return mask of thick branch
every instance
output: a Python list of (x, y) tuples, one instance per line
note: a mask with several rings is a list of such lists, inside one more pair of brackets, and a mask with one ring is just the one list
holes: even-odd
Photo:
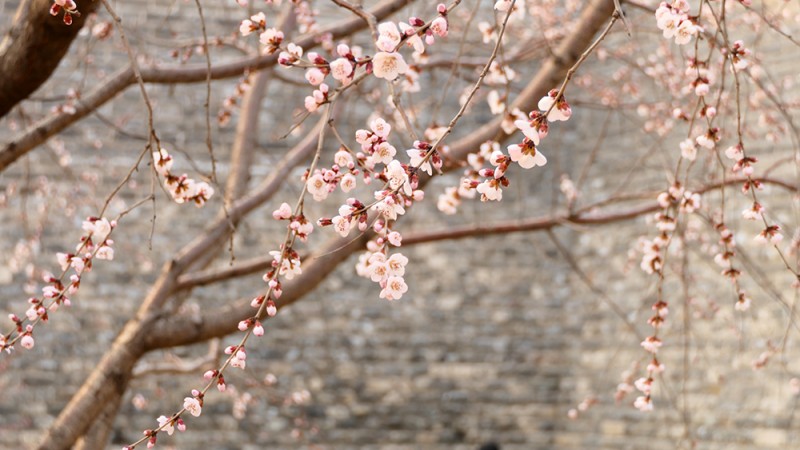
[[(605, 21), (609, 19), (614, 11), (614, 3), (609, 0), (595, 0), (589, 6), (585, 8), (578, 22), (572, 27), (572, 31), (565, 38), (515, 100), (509, 109), (518, 108), (523, 111), (529, 111), (535, 108), (539, 100), (550, 90), (558, 87), (563, 81), (569, 69), (579, 58), (581, 54), (601, 27)], [(499, 117), (453, 143), (447, 161), (449, 169), (465, 160), (468, 153), (477, 151), (482, 143), (492, 139), (501, 141), (509, 137), (500, 126), (503, 118)]]
[(14, 106), (37, 90), (51, 75), (67, 52), (71, 44), (83, 25), (88, 14), (96, 9), (98, 2), (87, 0), (77, 0), (79, 16), (75, 16), (72, 25), (65, 25), (62, 20), (63, 14), (56, 16), (50, 15), (51, 0), (23, 0), (18, 7), (12, 26), (0, 44), (0, 117), (5, 116)]

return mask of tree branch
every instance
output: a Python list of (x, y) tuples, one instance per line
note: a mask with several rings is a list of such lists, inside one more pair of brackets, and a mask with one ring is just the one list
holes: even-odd
[[(136, 82), (133, 69), (129, 66), (120, 71), (77, 102), (74, 114), (60, 113), (44, 118), (0, 149), (0, 173), (20, 157), (63, 130), (82, 119)], [(209, 76), (206, 64), (196, 64), (177, 68), (143, 68), (141, 72), (142, 82), (149, 83), (171, 84), (205, 82)], [(277, 54), (247, 58), (212, 67), (210, 78), (214, 80), (236, 77), (248, 72), (258, 71), (277, 64)], [(320, 32), (330, 33), (335, 40), (363, 29), (367, 25), (360, 17), (353, 17)], [(413, 0), (385, 0), (370, 12), (380, 20), (399, 10)], [(294, 42), (307, 50), (318, 45), (317, 34), (302, 37)]]
[(31, 95), (50, 77), (68, 51), (72, 42), (82, 27), (87, 16), (97, 8), (99, 1), (81, 0), (76, 1), (80, 15), (75, 16), (71, 25), (65, 25), (62, 18), (63, 14), (56, 16), (50, 15), (51, 0), (23, 0), (17, 9), (12, 26), (0, 44), (0, 117), (4, 116), (17, 104)]

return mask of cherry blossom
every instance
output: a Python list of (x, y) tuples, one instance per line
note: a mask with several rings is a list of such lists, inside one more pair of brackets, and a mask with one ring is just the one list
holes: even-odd
[(378, 25), (379, 36), (376, 42), (376, 45), (381, 52), (393, 52), (397, 46), (401, 41), (402, 36), (396, 24), (392, 22), (385, 22)]
[(388, 300), (395, 300), (401, 298), (404, 293), (408, 291), (408, 287), (403, 278), (399, 276), (390, 276), (386, 281), (386, 287), (384, 287), (380, 294), (380, 298), (384, 298)]
[(259, 12), (248, 19), (243, 20), (240, 25), (239, 30), (242, 36), (246, 36), (252, 33), (260, 30), (265, 28), (266, 24), (266, 17), (263, 12)]
[(481, 194), (481, 201), (498, 201), (502, 200), (502, 194), (501, 183), (496, 179), (491, 179), (479, 184), (476, 188), (477, 192)]
[(292, 214), (291, 206), (285, 202), (280, 205), (280, 207), (272, 213), (273, 218), (277, 220), (286, 220), (290, 218)]
[(520, 144), (515, 144), (508, 147), (507, 148), (511, 160), (518, 163), (522, 168), (529, 169), (538, 166), (544, 166), (547, 162), (546, 157), (539, 151), (536, 148), (532, 141), (526, 139)]
[(398, 25), (401, 31), (406, 37), (406, 45), (411, 47), (414, 49), (414, 53), (418, 56), (425, 52), (425, 48), (424, 43), (421, 37), (417, 34), (416, 29), (412, 26), (401, 21)]
[(269, 28), (262, 32), (259, 36), (259, 42), (265, 46), (267, 54), (272, 54), (279, 49), (284, 39), (284, 33), (281, 31), (274, 28)]
[(349, 80), (354, 71), (353, 66), (349, 60), (345, 58), (338, 58), (330, 63), (331, 74), (333, 78), (343, 83)]
[(692, 161), (696, 160), (697, 150), (694, 141), (690, 139), (686, 139), (680, 143), (681, 154), (683, 158)]
[(635, 401), (633, 406), (643, 412), (649, 412), (653, 410), (653, 406), (652, 401), (649, 395), (647, 396), (639, 396)]
[(191, 397), (187, 397), (184, 399), (183, 408), (185, 409), (191, 414), (195, 417), (199, 417), (202, 411), (202, 407), (201, 403), (197, 398)]
[(692, 37), (696, 35), (698, 31), (698, 27), (689, 20), (685, 20), (681, 22), (676, 31), (675, 38), (675, 42), (680, 45), (684, 45), (690, 42)]
[(165, 430), (169, 436), (173, 435), (174, 431), (174, 422), (171, 420), (172, 419), (162, 415), (157, 419), (159, 426), (164, 432)]
[(391, 81), (395, 80), (398, 76), (407, 72), (409, 68), (402, 56), (398, 53), (378, 52), (373, 58), (373, 74), (377, 77)]
[(547, 117), (548, 121), (566, 121), (571, 117), (572, 111), (568, 103), (564, 100), (563, 95), (557, 102), (555, 97), (559, 95), (557, 90), (551, 90), (548, 95), (542, 98), (538, 103), (538, 107), (541, 111), (546, 112), (549, 110)]
[(649, 336), (645, 340), (641, 342), (641, 345), (646, 351), (654, 354), (658, 352), (661, 346), (663, 345), (661, 340), (655, 336)]
[(512, 0), (497, 0), (494, 6), (494, 9), (502, 12), (506, 12), (510, 9), (513, 2)]

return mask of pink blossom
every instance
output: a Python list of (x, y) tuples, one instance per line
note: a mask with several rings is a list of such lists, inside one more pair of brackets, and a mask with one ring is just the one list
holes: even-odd
[(159, 427), (163, 427), (162, 430), (167, 432), (168, 435), (173, 435), (174, 431), (174, 427), (173, 423), (171, 419), (167, 417), (162, 415), (157, 420), (159, 424)]
[(502, 190), (499, 182), (495, 179), (491, 179), (479, 184), (476, 188), (477, 192), (481, 194), (481, 201), (491, 201), (493, 200), (498, 201), (502, 200)]
[(401, 246), (402, 237), (400, 233), (396, 231), (392, 231), (387, 235), (387, 239), (391, 245), (398, 247)]
[(200, 402), (197, 398), (190, 397), (186, 397), (184, 400), (183, 408), (195, 417), (200, 417), (202, 409)]
[(379, 255), (385, 257), (378, 259), (374, 258), (370, 258), (369, 267), (370, 279), (375, 282), (380, 282), (388, 278), (388, 268), (386, 264), (385, 256), (379, 253), (372, 256)]
[(390, 133), (392, 128), (390, 124), (383, 119), (379, 117), (371, 121), (369, 125), (373, 133), (380, 138), (387, 139)]
[(164, 177), (170, 172), (173, 162), (172, 158), (164, 148), (162, 148), (157, 152), (153, 152), (154, 166), (155, 170), (160, 176)]
[(512, 161), (518, 162), (521, 167), (525, 169), (529, 169), (538, 166), (544, 166), (547, 162), (546, 157), (536, 149), (532, 142), (528, 146), (524, 143), (521, 145), (514, 144), (507, 147), (509, 155)]
[(99, 248), (96, 253), (95, 257), (100, 260), (113, 260), (114, 256), (114, 249), (111, 247), (106, 245)]
[(269, 28), (260, 34), (259, 39), (260, 43), (268, 47), (269, 49), (268, 53), (272, 53), (280, 46), (283, 41), (284, 37), (284, 33), (274, 28)]
[(413, 48), (416, 54), (421, 54), (425, 52), (425, 47), (422, 39), (417, 33), (415, 28), (403, 22), (401, 22), (398, 24), (401, 31), (406, 36), (406, 45)]
[(254, 326), (253, 329), (253, 334), (258, 337), (263, 336), (264, 332), (265, 332), (263, 326), (260, 321), (256, 321)]
[(353, 163), (353, 159), (351, 154), (345, 149), (339, 149), (334, 156), (334, 162), (341, 167), (344, 168), (348, 167), (349, 165)]
[(445, 37), (448, 32), (448, 23), (446, 18), (440, 16), (433, 20), (430, 26), (430, 30), (436, 35), (440, 37)]
[(292, 209), (288, 203), (285, 202), (280, 205), (280, 207), (271, 214), (275, 220), (287, 220), (291, 217), (292, 213)]
[(400, 253), (396, 253), (389, 257), (386, 261), (386, 274), (389, 276), (400, 276), (404, 275), (405, 271), (405, 267), (408, 262), (408, 258)]
[(56, 254), (57, 258), (57, 260), (62, 270), (63, 271), (67, 270), (70, 264), (70, 259), (71, 259), (73, 255), (65, 253), (60, 252)]
[(408, 291), (408, 287), (403, 278), (399, 276), (390, 276), (386, 281), (386, 285), (383, 289), (380, 294), (380, 298), (384, 298), (388, 300), (395, 300), (401, 298), (404, 293)]
[(503, 12), (506, 12), (511, 8), (512, 2), (513, 4), (512, 0), (497, 0), (494, 6), (495, 10)]
[(555, 106), (549, 112), (547, 117), (548, 121), (567, 121), (571, 116), (572, 112), (570, 107), (563, 98), (556, 102), (554, 97), (557, 95), (557, 91), (551, 91), (550, 94), (539, 100), (538, 107), (542, 112), (547, 112), (555, 102)]
[(35, 344), (34, 340), (31, 334), (24, 334), (20, 340), (20, 345), (24, 348), (29, 350), (33, 348)]
[(357, 184), (357, 180), (355, 176), (351, 173), (347, 173), (341, 178), (340, 182), (340, 186), (343, 192), (347, 193), (351, 191), (356, 188)]
[(333, 78), (343, 83), (347, 81), (353, 72), (353, 67), (351, 63), (348, 59), (344, 58), (338, 58), (330, 63), (331, 74)]
[(660, 348), (663, 344), (659, 338), (655, 336), (648, 336), (645, 340), (641, 342), (641, 345), (646, 351), (654, 354), (657, 353)]
[(320, 173), (316, 173), (309, 178), (306, 183), (308, 192), (312, 195), (315, 201), (320, 201), (324, 200), (328, 196), (330, 192), (327, 184), (324, 179)]
[(316, 86), (320, 85), (323, 82), (325, 75), (319, 68), (313, 67), (308, 69), (305, 73), (305, 78), (311, 85)]
[(686, 44), (690, 42), (692, 37), (696, 35), (698, 31), (698, 27), (693, 23), (689, 20), (683, 20), (678, 27), (675, 34), (675, 40), (676, 44), (681, 45)]
[(401, 35), (397, 27), (393, 22), (385, 22), (378, 25), (379, 38), (376, 42), (377, 47), (384, 52), (393, 52), (396, 47), (401, 41)]
[(402, 56), (398, 53), (378, 52), (373, 58), (373, 73), (376, 77), (391, 81), (395, 80), (398, 76), (407, 72), (409, 68)]
[(406, 151), (406, 152), (410, 159), (409, 165), (412, 167), (418, 167), (422, 171), (426, 172), (428, 175), (432, 175), (432, 168), (430, 160), (424, 160), (427, 152), (423, 150), (414, 149), (410, 149)]
[(683, 158), (692, 161), (696, 160), (697, 150), (694, 141), (690, 139), (686, 139), (680, 143), (681, 154)]
[(649, 396), (638, 396), (633, 405), (638, 409), (643, 412), (649, 412), (653, 410), (653, 405), (651, 400)]
[(389, 187), (394, 190), (400, 189), (402, 187), (406, 195), (411, 195), (411, 187), (408, 182), (408, 175), (406, 170), (398, 160), (393, 160), (386, 166), (385, 173), (388, 179)]
[(339, 235), (343, 237), (347, 237), (351, 229), (351, 220), (347, 218), (337, 215), (331, 219), (333, 223), (334, 228)]

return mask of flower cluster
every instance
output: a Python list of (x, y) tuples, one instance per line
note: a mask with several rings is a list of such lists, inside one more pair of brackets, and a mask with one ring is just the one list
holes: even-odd
[(698, 34), (701, 29), (688, 14), (690, 9), (690, 6), (687, 0), (674, 0), (670, 3), (662, 2), (657, 9), (655, 13), (658, 28), (663, 31), (663, 36), (668, 39), (674, 38), (676, 44), (681, 45), (689, 43), (692, 37)]
[(313, 66), (307, 69), (305, 75), (306, 80), (312, 85), (316, 86), (321, 84), (326, 76), (330, 74), (334, 79), (345, 85), (349, 84), (353, 79), (356, 67), (365, 63), (360, 60), (362, 51), (360, 47), (354, 46), (352, 48), (346, 44), (342, 43), (337, 46), (336, 51), (339, 57), (330, 62), (315, 52), (308, 53), (307, 57)]
[(219, 111), (217, 117), (218, 122), (220, 126), (225, 126), (229, 123), (232, 116), (234, 108), (247, 91), (250, 89), (250, 76), (246, 75), (237, 84), (233, 93), (225, 98)]
[(446, 214), (455, 214), (461, 203), (461, 198), (475, 198), (477, 192), (475, 188), (481, 180), (481, 173), (485, 164), (490, 161), (496, 161), (504, 155), (500, 149), (500, 144), (495, 141), (487, 141), (480, 145), (478, 152), (467, 155), (467, 162), (469, 166), (464, 172), (458, 187), (448, 187), (443, 194), (439, 196), (437, 206), (439, 210)]
[[(395, 253), (389, 256), (389, 246), (400, 246), (402, 238), (397, 231), (389, 231), (367, 244), (367, 251), (360, 255), (356, 270), (359, 275), (378, 283), (382, 289), (379, 296), (388, 300), (397, 300), (409, 289), (403, 277), (409, 259), (400, 253)], [(381, 228), (383, 232), (389, 228)]]
[[(695, 95), (699, 97), (704, 97), (709, 93), (711, 84), (714, 82), (714, 76), (712, 71), (708, 67), (708, 63), (691, 58), (687, 62), (687, 67), (685, 71), (685, 75), (687, 79), (691, 79), (692, 81), (687, 87), (692, 88)], [(706, 116), (710, 118), (714, 117), (716, 110), (714, 109), (710, 115), (706, 110)]]
[[(547, 159), (537, 148), (541, 140), (547, 136), (549, 129), (548, 121), (566, 121), (571, 117), (572, 111), (570, 106), (564, 97), (558, 90), (552, 90), (538, 102), (538, 110), (531, 111), (526, 119), (518, 118), (513, 122), (515, 129), (522, 131), (524, 138), (520, 143), (509, 145), (506, 150), (508, 154), (503, 153), (497, 146), (491, 145), (492, 151), (487, 157), (486, 153), (490, 145), (481, 148), (482, 155), (470, 156), (470, 165), (475, 161), (488, 161), (493, 167), (467, 171), (461, 181), (461, 186), (466, 189), (474, 189), (481, 194), (481, 201), (502, 201), (503, 188), (509, 186), (509, 181), (505, 175), (512, 162), (525, 169), (541, 166), (547, 164)], [(451, 189), (446, 192), (446, 196), (439, 199), (439, 206), (440, 210), (453, 213), (462, 195), (459, 190)]]
[(308, 112), (313, 112), (319, 109), (319, 107), (329, 102), (329, 87), (326, 83), (321, 83), (318, 89), (314, 90), (311, 96), (306, 96), (304, 101), (304, 105)]
[(72, 0), (53, 0), (53, 3), (50, 8), (50, 14), (53, 16), (58, 16), (63, 9), (64, 15), (62, 20), (65, 25), (71, 25), (73, 21), (72, 15), (80, 16), (80, 14), (77, 9), (76, 3)]
[[(230, 359), (230, 366), (236, 368), (245, 369), (246, 365), (246, 359), (247, 357), (244, 345), (239, 345), (237, 346), (228, 346), (223, 352), (228, 355), (233, 355)], [(242, 325), (240, 322), (240, 327)]]
[[(43, 280), (47, 285), (42, 288), (41, 298), (33, 297), (28, 299), (29, 306), (25, 313), (25, 319), (21, 318), (14, 314), (9, 315), (10, 320), (14, 323), (14, 331), (5, 336), (0, 334), (0, 350), (10, 351), (18, 340), (23, 348), (30, 349), (34, 347), (35, 343), (33, 336), (34, 327), (40, 322), (45, 322), (49, 320), (49, 313), (55, 312), (61, 305), (70, 306), (71, 302), (68, 295), (74, 295), (78, 291), (83, 274), (91, 271), (93, 259), (114, 260), (113, 240), (109, 237), (117, 222), (106, 218), (90, 217), (83, 222), (82, 227), (85, 233), (76, 247), (75, 253), (57, 253), (56, 258), (62, 270), (61, 278), (48, 273), (44, 273)], [(63, 280), (69, 273), (69, 283), (65, 284)]]
[(750, 50), (745, 47), (743, 41), (737, 39), (734, 43), (729, 53), (729, 56), (733, 65), (736, 70), (743, 70), (747, 68), (749, 64), (747, 57), (750, 56)]
[(289, 43), (284, 51), (280, 52), (278, 59), (279, 64), (285, 67), (290, 67), (299, 62), (304, 52), (302, 47), (293, 43)]
[(164, 183), (175, 202), (181, 204), (187, 202), (194, 202), (197, 207), (203, 206), (210, 198), (214, 194), (214, 190), (212, 186), (205, 182), (199, 182), (190, 178), (185, 174), (176, 177), (171, 171), (173, 159), (163, 147), (158, 151), (153, 153), (154, 165), (156, 172), (164, 178)]
[[(662, 210), (653, 216), (659, 234), (651, 240), (643, 238), (639, 240), (639, 246), (643, 256), (640, 266), (643, 271), (649, 274), (657, 274), (659, 278), (659, 283), (663, 283), (663, 274), (664, 264), (671, 240), (671, 235), (677, 227), (679, 213), (690, 214), (694, 212), (700, 207), (701, 201), (700, 195), (686, 189), (678, 182), (674, 182), (667, 191), (661, 193), (658, 197), (658, 202)], [(642, 348), (653, 356), (647, 368), (647, 376), (636, 380), (632, 385), (643, 394), (636, 398), (633, 406), (644, 412), (651, 411), (653, 407), (651, 393), (655, 375), (664, 371), (664, 366), (658, 360), (656, 356), (663, 344), (662, 340), (658, 337), (658, 332), (663, 325), (669, 312), (667, 303), (662, 297), (662, 291), (658, 290), (659, 296), (652, 306), (653, 314), (646, 322), (654, 329), (653, 334), (644, 339), (641, 343)]]
[[(402, 35), (396, 24), (392, 22), (385, 22), (378, 25), (379, 36), (376, 42), (376, 47), (380, 50), (372, 57), (372, 72), (377, 78), (381, 78), (391, 81), (408, 71), (409, 67), (400, 53), (396, 51), (402, 41), (405, 31)], [(421, 53), (424, 49), (421, 39), (415, 34), (413, 27), (403, 24), (401, 26), (410, 32), (409, 36), (414, 36), (417, 38), (409, 41), (410, 45), (415, 45), (415, 50)]]
[(294, 215), (289, 204), (284, 202), (280, 206), (280, 207), (271, 214), (275, 220), (289, 220), (289, 228), (295, 236), (304, 242), (306, 242), (309, 234), (313, 233), (313, 224), (301, 213), (297, 215)]

